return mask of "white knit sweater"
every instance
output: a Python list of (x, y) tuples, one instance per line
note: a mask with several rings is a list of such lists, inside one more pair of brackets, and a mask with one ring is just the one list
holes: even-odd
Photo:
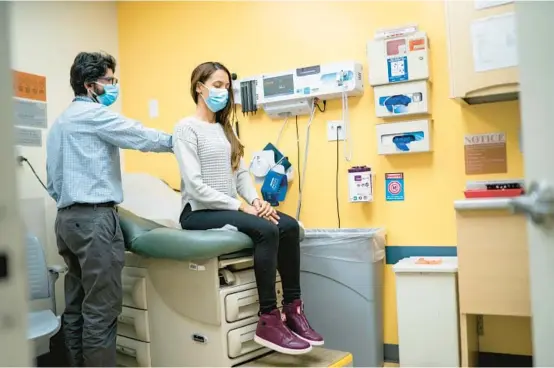
[(195, 117), (188, 117), (177, 123), (174, 129), (173, 142), (175, 155), (179, 165), (181, 180), (182, 207), (189, 203), (193, 211), (206, 209), (215, 210), (238, 210), (241, 203), (237, 196), (240, 195), (250, 205), (258, 196), (249, 173), (241, 159), (241, 166), (236, 172), (232, 172), (231, 163), (231, 146), (225, 135), (223, 127), (219, 124), (202, 121)]

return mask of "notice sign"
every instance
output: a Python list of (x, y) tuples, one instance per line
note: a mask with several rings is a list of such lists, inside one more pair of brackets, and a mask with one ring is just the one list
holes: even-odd
[(17, 71), (13, 71), (14, 120), (15, 126), (22, 126), (34, 128), (47, 128), (46, 80), (46, 77)]
[(386, 201), (404, 201), (404, 178), (403, 173), (385, 173)]
[(37, 101), (46, 102), (46, 77), (18, 71), (13, 71), (13, 89), (14, 97)]
[(465, 171), (467, 175), (489, 174), (498, 173), (507, 173), (507, 167), (506, 137), (505, 133), (490, 133), (488, 134), (466, 135), (464, 139)]

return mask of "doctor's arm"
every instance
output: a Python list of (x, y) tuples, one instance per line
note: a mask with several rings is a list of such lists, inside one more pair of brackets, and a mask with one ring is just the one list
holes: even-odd
[(255, 200), (259, 198), (258, 194), (254, 186), (252, 178), (245, 164), (243, 159), (241, 159), (239, 167), (237, 171), (237, 192), (247, 203), (252, 205)]
[(174, 135), (174, 150), (183, 182), (187, 192), (193, 199), (204, 204), (208, 208), (214, 210), (239, 210), (241, 203), (238, 199), (233, 198), (222, 193), (205, 184), (202, 178), (200, 161), (197, 152), (197, 141), (196, 134), (188, 127), (184, 127), (182, 130)]
[(111, 111), (103, 107), (97, 110), (93, 118), (93, 123), (96, 128), (97, 133), (101, 139), (120, 148), (138, 150), (144, 152), (172, 152), (173, 144), (171, 135), (151, 128), (147, 128), (138, 122)]

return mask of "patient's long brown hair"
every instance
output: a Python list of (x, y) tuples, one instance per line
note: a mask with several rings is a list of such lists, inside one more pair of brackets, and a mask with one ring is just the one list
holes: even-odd
[[(233, 171), (236, 171), (240, 165), (240, 161), (244, 154), (244, 147), (236, 135), (232, 127), (232, 121), (236, 121), (236, 108), (231, 84), (228, 89), (229, 95), (229, 99), (225, 108), (216, 113), (216, 122), (222, 125), (226, 136), (231, 145), (231, 166)], [(216, 70), (224, 70), (228, 76), (230, 83), (232, 80), (231, 75), (228, 69), (223, 64), (216, 62), (205, 62), (196, 67), (192, 72), (191, 81), (191, 87), (190, 91), (193, 99), (196, 104), (198, 103), (199, 94), (197, 91), (197, 87), (199, 83), (204, 84)]]

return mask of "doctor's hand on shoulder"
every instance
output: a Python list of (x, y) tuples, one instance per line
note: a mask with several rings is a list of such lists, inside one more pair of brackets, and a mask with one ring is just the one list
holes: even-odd
[(276, 210), (266, 201), (258, 199), (255, 199), (252, 204), (254, 208), (258, 211), (258, 216), (266, 219), (275, 224), (278, 224), (279, 217)]

